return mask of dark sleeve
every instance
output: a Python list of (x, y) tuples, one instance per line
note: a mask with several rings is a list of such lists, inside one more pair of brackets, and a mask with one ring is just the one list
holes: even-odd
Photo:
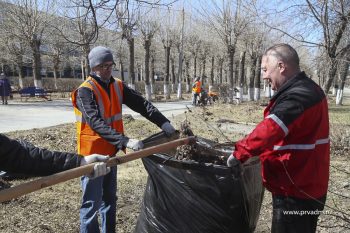
[(113, 145), (115, 145), (118, 149), (122, 149), (123, 141), (125, 138), (124, 136), (116, 131), (103, 120), (95, 97), (93, 92), (91, 89), (84, 87), (78, 89), (77, 94), (77, 105), (78, 109), (82, 112), (83, 117), (86, 121), (89, 126), (101, 137)]
[(159, 127), (161, 127), (163, 123), (168, 122), (170, 122), (152, 103), (148, 101), (143, 97), (142, 98), (141, 94), (134, 90), (130, 88), (126, 85), (123, 82), (124, 94), (123, 103), (128, 106), (128, 107), (134, 111), (139, 113), (144, 117)]
[(41, 149), (32, 145), (32, 144), (22, 141), (13, 140), (9, 138), (4, 135), (0, 134), (0, 170), (11, 172), (28, 174), (31, 175), (48, 175), (73, 168), (80, 166), (81, 156), (73, 153), (58, 152), (56, 151), (50, 151), (46, 149)]

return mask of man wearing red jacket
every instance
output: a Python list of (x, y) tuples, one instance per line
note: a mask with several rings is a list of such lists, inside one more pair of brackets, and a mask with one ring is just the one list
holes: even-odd
[(264, 53), (261, 66), (264, 79), (270, 82), (273, 90), (277, 91), (264, 112), (264, 118), (249, 135), (235, 144), (235, 150), (227, 162), (228, 166), (233, 166), (239, 162), (243, 163), (252, 156), (259, 156), (262, 164), (262, 176), (264, 186), (272, 193), (273, 207), (272, 232), (282, 233), (287, 232), (315, 232), (319, 215), (324, 207), (328, 185), (329, 176), (330, 152), (328, 106), (326, 97), (321, 88), (300, 70), (298, 53), (288, 44), (279, 44), (271, 47)]

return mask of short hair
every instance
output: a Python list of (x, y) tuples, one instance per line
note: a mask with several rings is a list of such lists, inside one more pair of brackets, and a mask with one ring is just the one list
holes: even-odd
[(265, 51), (264, 56), (272, 56), (279, 60), (280, 60), (288, 64), (292, 64), (296, 66), (295, 67), (299, 68), (299, 57), (295, 49), (289, 45), (288, 44), (280, 43), (282, 44), (277, 44), (272, 46)]

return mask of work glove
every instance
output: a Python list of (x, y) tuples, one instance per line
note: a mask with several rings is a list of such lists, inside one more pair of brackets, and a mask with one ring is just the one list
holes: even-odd
[(89, 178), (92, 179), (102, 176), (103, 176), (110, 172), (110, 167), (107, 167), (106, 161), (107, 162), (109, 158), (109, 156), (105, 156), (98, 154), (91, 154), (93, 155), (83, 156), (80, 163), (80, 166), (83, 166), (92, 163), (97, 162), (99, 162), (94, 165), (94, 169), (92, 174), (88, 175)]
[(234, 167), (241, 164), (240, 161), (231, 154), (228, 158), (227, 161), (227, 166), (230, 167)]
[(171, 136), (175, 133), (175, 128), (168, 122), (165, 122), (161, 127), (161, 128), (169, 138)]
[(144, 146), (143, 142), (139, 140), (135, 139), (128, 139), (128, 141), (127, 141), (125, 146), (130, 149), (134, 150), (135, 151), (142, 149)]

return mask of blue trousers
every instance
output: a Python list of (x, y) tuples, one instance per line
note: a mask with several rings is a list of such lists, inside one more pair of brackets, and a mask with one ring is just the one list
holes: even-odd
[(90, 179), (84, 175), (81, 179), (82, 193), (83, 191), (82, 200), (82, 204), (80, 210), (80, 233), (99, 233), (100, 231), (98, 221), (98, 211), (101, 217), (102, 233), (114, 233), (116, 226), (116, 222), (117, 182), (116, 174), (117, 170), (114, 166), (107, 175), (93, 179)]
[(192, 103), (193, 105), (197, 105), (198, 101), (197, 100), (199, 97), (199, 93), (192, 93)]

